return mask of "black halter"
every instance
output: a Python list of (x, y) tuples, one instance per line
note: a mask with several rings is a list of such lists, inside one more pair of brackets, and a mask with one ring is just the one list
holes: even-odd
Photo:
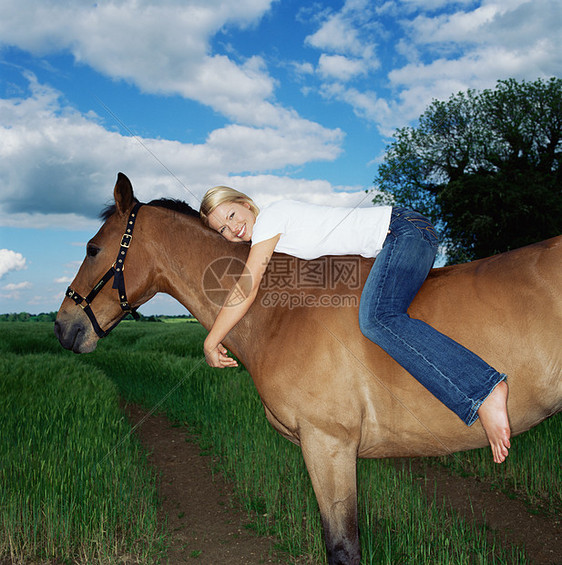
[[(87, 296), (83, 297), (77, 293), (69, 286), (66, 292), (66, 296), (71, 299), (82, 308), (90, 320), (96, 334), (101, 338), (105, 337), (127, 314), (131, 314), (137, 321), (140, 317), (136, 310), (129, 303), (126, 296), (124, 276), (123, 272), (126, 255), (132, 240), (132, 234), (138, 211), (143, 203), (137, 202), (131, 212), (128, 219), (126, 231), (122, 238), (117, 258), (115, 262), (93, 288)], [(123, 314), (110, 328), (104, 331), (99, 325), (91, 308), (91, 304), (95, 298), (105, 285), (112, 278), (114, 278), (112, 288), (118, 290), (120, 304)]]

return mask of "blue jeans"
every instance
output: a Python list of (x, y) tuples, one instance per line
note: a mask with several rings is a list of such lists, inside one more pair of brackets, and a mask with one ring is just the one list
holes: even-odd
[(438, 399), (461, 418), (468, 426), (478, 418), (477, 410), (498, 383), (506, 378), (472, 352), (422, 321), (408, 317), (407, 310), (433, 265), (438, 245), (438, 237), (431, 223), (419, 213), (397, 207), (392, 212), (389, 232), (382, 249), (376, 259), (362, 293), (359, 311), (359, 322), (362, 333), (384, 350)]

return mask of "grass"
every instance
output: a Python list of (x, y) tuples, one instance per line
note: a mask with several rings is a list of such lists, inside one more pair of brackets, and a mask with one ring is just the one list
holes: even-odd
[[(86, 356), (74, 356), (62, 350), (51, 335), (51, 326), (14, 324), (0, 345), (6, 355), (25, 361), (29, 357), (31, 366), (46, 366), (48, 358), (55, 363), (52, 373), (76, 375), (65, 387), (79, 390), (92, 379), (100, 379), (110, 397), (99, 396), (101, 403), (110, 403), (117, 412), (105, 419), (112, 422), (119, 417), (113, 387), (106, 383), (110, 378), (125, 399), (165, 413), (173, 422), (188, 424), (191, 432), (196, 432), (201, 449), (214, 455), (217, 470), (235, 481), (236, 496), (247, 510), (252, 528), (259, 533), (276, 535), (288, 555), (303, 556), (311, 563), (325, 562), (320, 522), (315, 499), (299, 448), (282, 438), (266, 422), (261, 404), (250, 377), (242, 368), (225, 371), (211, 369), (203, 362), (202, 343), (207, 332), (198, 324), (124, 324), (101, 343), (96, 352)], [(524, 553), (517, 548), (504, 548), (483, 528), (464, 521), (434, 503), (429, 504), (408, 470), (397, 471), (391, 461), (359, 461), (359, 507), (364, 563), (527, 563)], [(532, 432), (531, 439), (516, 438), (513, 448), (518, 450), (501, 477), (505, 489), (526, 497), (530, 504), (537, 500), (552, 500), (553, 508), (560, 503), (562, 484), (552, 450), (559, 450), (560, 418), (556, 416)], [(454, 462), (463, 473), (476, 473), (498, 482), (503, 467), (490, 464), (488, 457), (473, 452), (455, 457)], [(35, 384), (18, 393), (32, 407), (48, 396), (34, 392), (40, 388)], [(61, 455), (69, 445), (64, 435), (51, 437), (50, 443), (60, 445), (58, 458), (69, 464)], [(136, 533), (128, 539), (154, 538), (157, 529), (147, 521), (145, 534)], [(114, 521), (119, 514), (130, 512), (116, 502), (116, 508), (108, 512)], [(56, 428), (68, 426), (69, 413), (61, 411)], [(142, 469), (144, 464), (139, 454), (125, 457)], [(28, 380), (33, 373), (22, 365), (20, 379)], [(108, 433), (90, 424), (93, 434), (103, 437)], [(88, 456), (88, 461), (105, 461), (103, 454)], [(119, 531), (120, 526), (108, 521), (105, 530)], [(108, 441), (115, 448), (123, 430)], [(124, 474), (139, 475), (141, 471), (128, 467)], [(154, 498), (147, 496), (143, 505), (146, 511)], [(54, 551), (59, 542), (54, 538), (47, 547)], [(67, 471), (60, 465), (60, 472), (67, 477), (77, 472)], [(98, 396), (90, 391), (85, 395), (89, 402)], [(33, 527), (29, 525), (25, 531), (33, 540)], [(82, 535), (77, 526), (68, 537)], [(95, 480), (89, 487), (95, 493), (99, 487)], [(30, 419), (30, 413), (24, 412), (20, 419)], [(111, 452), (111, 447), (105, 446), (100, 453)], [(90, 409), (82, 408), (79, 414), (90, 413)], [(87, 512), (78, 522), (87, 521)], [(56, 488), (51, 500), (57, 501)], [(31, 465), (25, 473), (34, 472)], [(144, 551), (140, 543), (136, 551)], [(38, 517), (31, 516), (30, 524)]]
[(558, 415), (549, 419), (525, 433), (512, 439), (509, 457), (503, 465), (496, 465), (492, 462), (487, 448), (439, 458), (439, 462), (455, 473), (462, 475), (484, 477), (495, 487), (510, 495), (519, 497), (527, 503), (531, 511), (545, 511), (551, 513), (562, 513), (562, 451), (561, 447), (562, 429), (562, 417)]
[(33, 560), (69, 563), (152, 563), (165, 549), (166, 537), (157, 521), (157, 500), (156, 479), (120, 410), (117, 388), (103, 373), (68, 357), (49, 353), (22, 353), (26, 350), (51, 349), (43, 332), (28, 334), (37, 331), (30, 323), (3, 334), (0, 374), (0, 558), (9, 558), (13, 564)]

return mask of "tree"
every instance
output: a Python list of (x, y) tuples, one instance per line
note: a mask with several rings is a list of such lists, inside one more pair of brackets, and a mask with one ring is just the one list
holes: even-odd
[(484, 257), (562, 234), (562, 79), (552, 78), (532, 82), (509, 80), (499, 81), (493, 90), (459, 92), (445, 101), (434, 100), (420, 118), (418, 126), (398, 129), (379, 168), (375, 183), (380, 192), (374, 199), (374, 203), (390, 203), (411, 207), (425, 214), (440, 228), (450, 263)]

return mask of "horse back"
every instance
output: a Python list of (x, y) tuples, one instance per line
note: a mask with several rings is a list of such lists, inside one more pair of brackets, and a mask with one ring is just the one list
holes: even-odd
[(499, 371), (508, 374), (512, 412), (525, 413), (525, 417), (514, 416), (515, 428), (529, 429), (531, 422), (562, 409), (562, 349), (560, 342), (562, 330), (562, 236), (466, 264), (436, 269), (430, 275), (412, 305), (411, 316), (421, 318), (475, 352)]
[[(268, 309), (266, 322), (259, 335), (259, 354), (249, 367), (271, 422), (282, 434), (298, 443), (301, 429), (311, 427), (359, 441), (359, 455), (365, 457), (432, 455), (483, 446), (488, 442), (480, 425), (467, 427), (384, 352), (362, 335), (358, 327), (358, 305), (346, 308), (310, 307)], [(521, 433), (562, 408), (561, 353), (559, 343), (562, 315), (560, 291), (562, 255), (562, 237), (500, 255), (466, 264), (433, 270), (411, 305), (409, 314), (426, 322), (475, 352), (499, 371), (507, 374), (510, 391), (508, 407), (513, 434)], [(373, 260), (361, 260), (363, 283)], [(355, 295), (360, 299), (360, 286)]]

